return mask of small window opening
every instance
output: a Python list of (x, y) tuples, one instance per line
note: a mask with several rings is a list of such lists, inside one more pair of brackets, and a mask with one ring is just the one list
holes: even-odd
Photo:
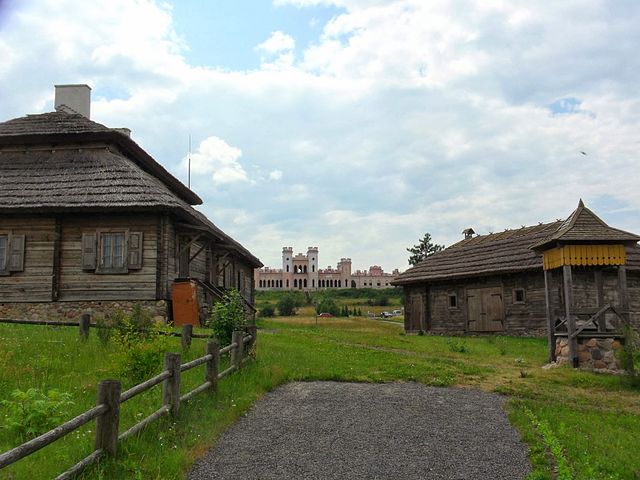
[(516, 288), (518, 289), (514, 289), (513, 295), (514, 301), (514, 303), (525, 303), (525, 290), (522, 288)]
[(449, 308), (456, 308), (458, 307), (458, 303), (457, 294), (454, 293), (449, 295)]

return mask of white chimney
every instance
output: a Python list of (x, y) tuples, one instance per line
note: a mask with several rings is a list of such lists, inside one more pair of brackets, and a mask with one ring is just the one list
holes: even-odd
[(71, 85), (55, 85), (55, 98), (54, 107), (56, 111), (63, 111), (69, 113), (78, 113), (90, 119), (90, 111), (91, 89), (87, 84), (73, 84)]

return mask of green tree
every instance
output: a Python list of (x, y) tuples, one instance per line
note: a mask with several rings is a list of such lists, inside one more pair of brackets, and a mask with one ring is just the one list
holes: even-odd
[(318, 314), (323, 313), (329, 313), (335, 316), (340, 316), (340, 310), (333, 298), (329, 297), (322, 297), (316, 305), (316, 311)]
[(281, 298), (278, 302), (277, 307), (279, 315), (284, 316), (291, 316), (296, 314), (296, 310), (298, 303), (295, 298), (291, 295), (286, 295)]
[(411, 254), (408, 261), (410, 265), (415, 265), (424, 260), (429, 256), (442, 250), (446, 247), (443, 245), (436, 244), (432, 242), (431, 234), (426, 233), (419, 243), (410, 248), (407, 248), (407, 251)]

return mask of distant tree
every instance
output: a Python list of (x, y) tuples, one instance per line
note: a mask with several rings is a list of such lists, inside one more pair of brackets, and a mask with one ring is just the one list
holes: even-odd
[(407, 248), (407, 251), (411, 254), (408, 261), (410, 265), (415, 265), (424, 260), (429, 256), (442, 250), (446, 247), (443, 245), (432, 243), (432, 239), (430, 234), (426, 233), (419, 243), (411, 248)]
[(286, 295), (281, 298), (278, 302), (277, 306), (278, 312), (281, 316), (291, 316), (296, 314), (297, 304), (296, 299), (291, 295)]

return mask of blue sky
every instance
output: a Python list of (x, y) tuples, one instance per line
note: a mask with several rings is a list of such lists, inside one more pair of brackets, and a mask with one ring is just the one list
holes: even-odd
[(186, 184), (189, 135), (192, 139), (192, 188), (205, 200), (201, 210), (270, 266), (279, 266), (282, 245), (304, 252), (308, 246), (319, 246), (321, 266), (334, 265), (342, 257), (352, 257), (355, 269), (380, 264), (387, 271), (407, 268), (407, 250), (428, 231), (438, 243), (453, 244), (467, 226), (482, 234), (567, 217), (581, 199), (612, 226), (640, 233), (640, 200), (638, 154), (640, 147), (640, 56), (640, 2), (593, 0), (537, 3), (524, 0), (283, 0), (266, 1), (54, 0), (0, 0), (0, 120), (52, 110), (53, 84), (88, 83), (93, 88), (92, 119), (111, 127), (131, 127), (133, 139)]

